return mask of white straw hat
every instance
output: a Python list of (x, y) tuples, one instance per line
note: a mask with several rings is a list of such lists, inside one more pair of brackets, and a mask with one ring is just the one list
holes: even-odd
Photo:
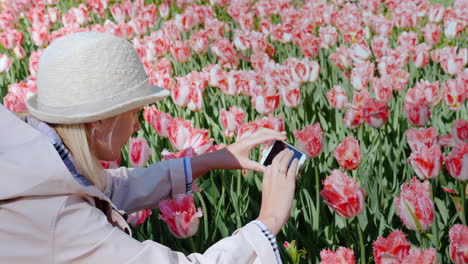
[(148, 77), (145, 72), (143, 65), (136, 51), (128, 41), (109, 34), (97, 32), (82, 32), (67, 35), (56, 40), (47, 47), (42, 54), (39, 61), (37, 77), (37, 94), (28, 98), (26, 103), (29, 111), (32, 115), (46, 122), (64, 124), (84, 123), (104, 119), (145, 105), (162, 99), (170, 95), (169, 91), (157, 86), (150, 85)]

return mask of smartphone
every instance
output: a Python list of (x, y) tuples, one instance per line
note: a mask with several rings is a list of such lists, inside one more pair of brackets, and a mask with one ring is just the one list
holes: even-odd
[(294, 153), (288, 165), (288, 169), (294, 159), (297, 158), (298, 160), (298, 166), (297, 171), (298, 173), (303, 166), (307, 158), (306, 154), (287, 143), (282, 141), (276, 141), (268, 147), (263, 153), (260, 163), (265, 166), (267, 166), (271, 164), (274, 157), (282, 151), (287, 148), (293, 151)]

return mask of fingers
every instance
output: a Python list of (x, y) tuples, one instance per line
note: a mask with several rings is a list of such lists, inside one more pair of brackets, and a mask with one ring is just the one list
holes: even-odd
[(245, 167), (247, 169), (255, 171), (264, 173), (266, 169), (267, 168), (263, 165), (257, 162), (249, 160), (246, 164)]
[(290, 180), (295, 180), (297, 175), (297, 169), (299, 161), (296, 157), (292, 162), (288, 170), (287, 175), (287, 179)]
[(277, 169), (277, 173), (281, 173), (282, 171), (283, 176), (286, 177), (286, 173), (288, 168), (289, 163), (293, 155), (293, 151), (289, 150), (290, 149), (286, 149), (282, 151), (272, 160), (273, 167), (276, 171)]
[(250, 139), (249, 144), (253, 146), (252, 147), (274, 140), (282, 141), (286, 139), (286, 137), (283, 133), (270, 129), (262, 128), (250, 136)]

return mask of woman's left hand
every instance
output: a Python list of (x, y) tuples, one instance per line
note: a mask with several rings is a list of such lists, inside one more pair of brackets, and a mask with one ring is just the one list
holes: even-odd
[(223, 169), (243, 169), (252, 170), (260, 172), (264, 172), (265, 167), (256, 161), (251, 160), (249, 157), (250, 151), (257, 146), (261, 144), (267, 143), (268, 141), (277, 140), (282, 141), (286, 139), (285, 133), (276, 131), (271, 129), (262, 128), (257, 131), (249, 136), (245, 137), (226, 147), (234, 159), (232, 166), (227, 165), (227, 168)]
[(274, 140), (285, 140), (286, 138), (284, 133), (269, 129), (262, 128), (251, 135), (241, 139), (223, 149), (213, 152), (203, 154), (191, 158), (192, 174), (192, 178), (195, 180), (209, 171), (215, 169), (221, 169), (230, 170), (243, 169), (252, 170), (260, 172), (264, 172), (266, 167), (255, 161), (249, 159), (250, 150), (259, 145)]

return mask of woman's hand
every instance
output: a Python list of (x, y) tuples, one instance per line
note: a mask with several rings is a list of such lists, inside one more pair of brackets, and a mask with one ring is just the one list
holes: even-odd
[(209, 171), (215, 169), (225, 169), (229, 170), (242, 169), (253, 170), (261, 172), (265, 172), (265, 167), (257, 162), (249, 159), (250, 150), (259, 145), (272, 140), (285, 140), (286, 138), (284, 134), (270, 129), (262, 128), (251, 135), (241, 139), (225, 148), (212, 152), (197, 156), (191, 158), (192, 173), (193, 181)]
[(262, 201), (260, 213), (257, 219), (264, 223), (275, 236), (277, 235), (283, 226), (288, 220), (294, 196), (296, 175), (298, 163), (297, 158), (293, 161), (288, 170), (288, 165), (293, 155), (293, 151), (286, 149), (279, 153), (273, 160), (271, 165), (267, 166), (264, 175), (262, 185)]
[(285, 134), (271, 129), (261, 128), (253, 134), (241, 139), (225, 148), (232, 154), (234, 161), (227, 165), (226, 169), (243, 169), (252, 170), (260, 172), (264, 172), (266, 167), (257, 162), (252, 160), (249, 158), (250, 150), (261, 144), (267, 143), (268, 141), (277, 140), (281, 141), (286, 139)]

